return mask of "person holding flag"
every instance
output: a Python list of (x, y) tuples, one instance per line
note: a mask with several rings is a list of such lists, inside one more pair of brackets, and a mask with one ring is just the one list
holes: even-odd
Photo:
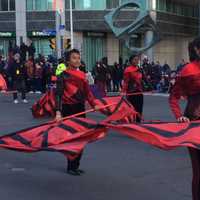
[[(62, 117), (66, 117), (75, 114), (80, 113), (85, 111), (85, 101), (87, 100), (93, 108), (94, 107), (97, 111), (98, 107), (97, 105), (96, 107), (95, 99), (91, 91), (90, 90), (88, 82), (86, 78), (86, 74), (79, 70), (78, 70), (81, 64), (80, 52), (78, 50), (74, 49), (70, 51), (69, 50), (68, 57), (69, 68), (63, 72), (59, 77), (58, 75), (56, 90), (56, 120), (61, 121)], [(71, 175), (78, 176), (85, 172), (81, 170), (80, 171), (79, 167), (82, 154), (81, 154), (73, 161), (68, 158), (67, 157), (68, 161), (67, 173)], [(80, 117), (85, 117), (85, 115), (81, 115)]]
[[(189, 49), (190, 63), (183, 67), (184, 68), (180, 71), (175, 84), (171, 92), (169, 100), (170, 106), (178, 122), (183, 123), (190, 123), (190, 121), (200, 120), (200, 37), (195, 39), (189, 45)], [(193, 173), (192, 190), (193, 196), (193, 200), (200, 200), (200, 150), (192, 148), (189, 148), (189, 151), (192, 163)], [(183, 114), (179, 105), (179, 101), (183, 96), (187, 101), (187, 106), (185, 112)]]
[[(138, 116), (136, 120), (138, 123), (141, 122), (141, 118), (143, 111), (143, 93), (142, 95), (143, 89), (142, 81), (143, 79), (143, 75), (141, 72), (139, 66), (138, 68), (140, 57), (139, 55), (132, 55), (129, 60), (130, 66), (125, 69), (124, 74), (124, 83), (122, 89), (122, 95), (127, 95), (127, 97), (128, 101), (132, 104), (140, 116)], [(138, 93), (137, 95), (133, 93)]]

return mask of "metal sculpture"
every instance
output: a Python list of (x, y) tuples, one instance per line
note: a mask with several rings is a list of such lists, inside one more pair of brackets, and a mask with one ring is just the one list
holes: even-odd
[[(160, 34), (158, 28), (156, 24), (150, 15), (150, 12), (146, 10), (145, 6), (138, 1), (140, 0), (130, 0), (112, 11), (105, 16), (105, 20), (117, 38), (124, 40), (127, 47), (128, 48), (134, 53), (140, 54), (141, 53), (147, 50), (153, 46), (160, 41)], [(121, 10), (126, 7), (131, 7), (139, 9), (139, 13), (136, 19), (134, 19), (132, 23), (125, 27), (118, 27), (114, 25), (115, 19), (119, 16), (120, 10)], [(130, 46), (130, 42), (132, 34), (144, 33), (148, 31), (152, 31), (153, 33), (152, 41), (142, 47), (135, 47)]]

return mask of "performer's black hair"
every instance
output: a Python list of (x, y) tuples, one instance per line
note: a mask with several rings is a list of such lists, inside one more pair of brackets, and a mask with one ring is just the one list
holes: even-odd
[(191, 62), (196, 60), (200, 60), (199, 54), (198, 56), (195, 50), (195, 48), (200, 49), (200, 37), (198, 37), (196, 38), (191, 42), (189, 44), (188, 48), (190, 60)]
[(188, 46), (189, 57), (190, 61), (191, 62), (195, 61), (197, 56), (196, 53), (195, 49), (194, 48), (194, 43), (192, 42), (190, 42)]
[(140, 55), (138, 54), (132, 54), (129, 59), (129, 63), (131, 64), (132, 60), (136, 57)]
[(195, 38), (193, 42), (195, 47), (199, 49), (200, 49), (200, 37), (196, 37), (198, 38)]
[(62, 59), (61, 57), (58, 61), (59, 64), (63, 63), (64, 61), (63, 57)]
[(69, 61), (71, 56), (73, 53), (78, 54), (80, 55), (80, 51), (77, 49), (73, 49), (69, 51), (68, 51), (66, 55), (66, 61)]

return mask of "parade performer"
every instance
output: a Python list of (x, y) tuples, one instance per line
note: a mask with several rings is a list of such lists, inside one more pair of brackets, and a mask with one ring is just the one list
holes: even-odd
[[(177, 78), (176, 82), (172, 90), (169, 100), (171, 108), (175, 116), (179, 122), (184, 122), (186, 123), (191, 121), (200, 120), (200, 37), (194, 40), (189, 46), (190, 63), (185, 66), (179, 74)], [(192, 193), (193, 191), (193, 200), (200, 200), (200, 150), (192, 148), (189, 148), (189, 152), (191, 157), (193, 172)], [(179, 100), (183, 97), (187, 100), (187, 107), (183, 115), (181, 109), (179, 105)]]
[[(56, 119), (59, 120), (63, 117), (69, 116), (75, 114), (80, 113), (85, 111), (85, 101), (87, 100), (91, 105), (92, 106), (97, 108), (97, 106), (95, 106), (95, 99), (91, 92), (89, 88), (89, 85), (86, 79), (86, 75), (78, 69), (81, 63), (80, 54), (79, 50), (74, 49), (69, 52), (68, 56), (69, 62), (69, 69), (65, 71), (59, 76), (58, 77), (56, 91), (56, 102), (57, 106)], [(68, 158), (68, 166), (67, 171), (69, 174), (77, 176), (84, 172), (80, 170), (79, 169), (80, 162), (82, 155), (81, 153), (76, 159), (72, 161)], [(85, 115), (83, 115), (79, 117), (85, 117)]]
[[(132, 55), (129, 60), (130, 64), (130, 66), (125, 69), (124, 74), (124, 83), (122, 89), (122, 93), (127, 95), (127, 98), (129, 101), (134, 107), (137, 112), (142, 116), (143, 108), (143, 93), (142, 95), (143, 89), (142, 82), (143, 76), (138, 66), (139, 64), (140, 57), (137, 55)], [(141, 117), (137, 117), (137, 122), (141, 122)], [(135, 95), (132, 93), (138, 93), (138, 92), (142, 94)], [(132, 94), (134, 95), (131, 95)]]
[(23, 104), (24, 103), (28, 103), (28, 101), (26, 99), (26, 86), (25, 82), (26, 72), (24, 65), (21, 63), (20, 56), (19, 54), (16, 54), (14, 58), (14, 61), (10, 70), (11, 75), (13, 82), (13, 90), (17, 92), (14, 92), (13, 95), (14, 103), (16, 104), (20, 103), (18, 101), (18, 92), (21, 92), (21, 96)]

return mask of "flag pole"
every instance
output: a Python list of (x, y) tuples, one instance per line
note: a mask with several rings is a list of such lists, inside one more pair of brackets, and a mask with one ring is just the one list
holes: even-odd
[(73, 13), (72, 0), (70, 0), (70, 31), (71, 45), (71, 49), (75, 48), (74, 47), (74, 42), (73, 27)]

